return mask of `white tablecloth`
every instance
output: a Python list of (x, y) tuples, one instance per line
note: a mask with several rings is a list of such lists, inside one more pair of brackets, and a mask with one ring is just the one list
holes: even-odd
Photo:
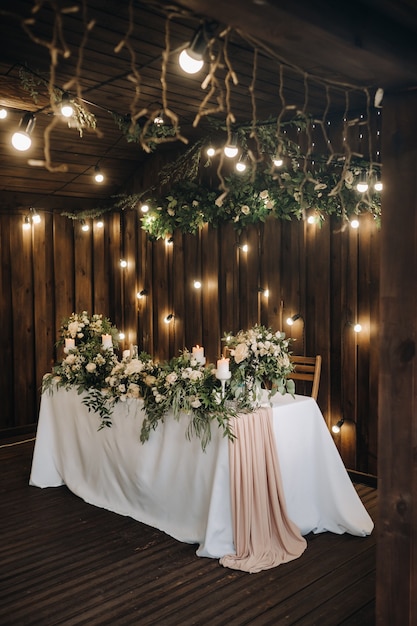
[[(229, 477), (228, 441), (217, 426), (213, 425), (212, 440), (204, 453), (198, 439), (187, 440), (184, 435), (188, 421), (185, 415), (178, 422), (170, 416), (152, 432), (148, 442), (141, 444), (139, 436), (143, 416), (141, 401), (132, 400), (116, 405), (112, 418), (113, 426), (97, 432), (99, 417), (85, 407), (75, 390), (43, 393), (30, 479), (30, 484), (39, 487), (56, 487), (65, 484), (75, 494), (89, 503), (132, 518), (163, 531), (180, 541), (198, 544), (197, 555), (218, 558), (234, 552)], [(363, 536), (372, 533), (373, 523), (356, 493), (318, 407), (313, 398), (287, 395), (275, 397), (273, 408), (273, 424), (288, 514), (303, 534), (328, 531)]]

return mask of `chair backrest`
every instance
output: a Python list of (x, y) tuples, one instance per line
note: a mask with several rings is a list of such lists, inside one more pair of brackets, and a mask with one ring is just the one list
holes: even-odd
[(313, 357), (303, 356), (291, 355), (291, 360), (294, 366), (295, 370), (288, 375), (290, 379), (311, 382), (312, 387), (311, 390), (311, 396), (317, 401), (320, 380), (322, 356), (318, 355)]

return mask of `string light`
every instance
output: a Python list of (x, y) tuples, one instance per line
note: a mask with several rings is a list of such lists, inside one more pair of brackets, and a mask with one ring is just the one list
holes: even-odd
[(120, 267), (122, 268), (126, 268), (128, 264), (126, 260), (124, 259), (120, 259)]
[(239, 246), (239, 247), (241, 251), (246, 253), (247, 251), (248, 253), (249, 248), (248, 244), (243, 244)]
[(141, 205), (140, 209), (142, 213), (147, 213), (149, 210), (149, 205), (145, 203)]
[(104, 223), (103, 220), (98, 220), (96, 223), (97, 228), (101, 228), (100, 229), (104, 227)]
[(195, 289), (201, 289), (202, 285), (201, 281), (199, 280), (194, 280), (193, 285)]
[(7, 118), (8, 113), (6, 109), (4, 108), (0, 108), (0, 119), (4, 119)]
[(31, 207), (30, 210), (32, 222), (35, 224), (39, 224), (41, 221), (41, 217), (33, 207)]
[(119, 340), (124, 340), (125, 338), (125, 333), (123, 332), (119, 332)]
[(344, 419), (342, 417), (337, 423), (332, 426), (332, 432), (336, 434), (340, 433), (341, 428), (344, 423)]
[(97, 165), (96, 164), (95, 169), (94, 178), (97, 183), (102, 183), (104, 180), (104, 176), (101, 171), (99, 166)]
[(360, 323), (355, 323), (353, 327), (354, 332), (357, 333), (361, 332), (362, 331), (362, 327)]
[(15, 149), (19, 151), (27, 151), (31, 147), (32, 141), (31, 136), (30, 136), (33, 131), (36, 121), (34, 115), (31, 113), (26, 113), (21, 119), (19, 126), (24, 130), (19, 130), (14, 133), (12, 137), (12, 144)]
[(81, 228), (83, 232), (88, 232), (90, 228), (88, 223), (85, 222), (85, 220), (81, 220)]
[(212, 146), (211, 146), (207, 148), (206, 152), (207, 156), (212, 157), (214, 156), (216, 151), (215, 150)]
[(190, 45), (181, 52), (179, 56), (179, 64), (182, 70), (188, 74), (194, 74), (199, 72), (202, 68), (204, 64), (204, 60), (203, 58), (207, 47), (206, 34), (204, 26), (203, 24), (196, 31)]
[(351, 228), (352, 227), (354, 229), (358, 229), (359, 227), (359, 220), (355, 218), (350, 221)]
[(64, 93), (62, 97), (61, 106), (61, 114), (66, 118), (71, 118), (74, 113), (74, 109), (71, 103), (69, 94), (68, 93)]
[(238, 152), (237, 141), (237, 137), (236, 133), (233, 133), (229, 143), (224, 147), (224, 152), (225, 156), (229, 158), (233, 158), (237, 156)]
[(302, 318), (301, 314), (298, 313), (286, 319), (286, 321), (287, 325), (292, 326), (296, 320), (297, 321), (298, 319), (302, 319)]
[(29, 216), (25, 216), (24, 221), (22, 225), (23, 230), (29, 230), (31, 227), (30, 219)]

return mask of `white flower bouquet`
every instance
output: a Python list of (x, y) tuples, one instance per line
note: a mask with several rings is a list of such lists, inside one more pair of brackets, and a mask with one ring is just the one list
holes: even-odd
[(263, 397), (262, 389), (268, 389), (268, 399), (278, 392), (282, 394), (295, 392), (294, 381), (288, 378), (293, 368), (290, 358), (290, 348), (291, 338), (286, 338), (285, 333), (280, 331), (274, 331), (261, 325), (256, 325), (252, 328), (245, 331), (241, 330), (235, 335), (226, 334), (224, 338), (230, 354), (230, 362), (231, 378), (229, 386), (229, 394), (241, 403), (249, 408), (253, 408), (260, 404)]

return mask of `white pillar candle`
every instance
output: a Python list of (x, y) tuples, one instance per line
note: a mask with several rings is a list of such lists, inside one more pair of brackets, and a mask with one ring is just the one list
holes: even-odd
[(217, 361), (217, 367), (216, 376), (221, 379), (222, 377), (226, 378), (228, 377), (230, 372), (229, 367), (229, 359), (227, 358), (222, 358), (218, 360)]
[(65, 347), (64, 351), (67, 353), (72, 349), (76, 348), (75, 347), (75, 339), (71, 338), (65, 338)]
[(102, 345), (104, 349), (108, 349), (113, 347), (112, 338), (113, 337), (109, 334), (103, 334), (102, 337)]
[(195, 360), (199, 363), (204, 363), (205, 361), (204, 352), (204, 348), (197, 345), (192, 348), (192, 355)]

